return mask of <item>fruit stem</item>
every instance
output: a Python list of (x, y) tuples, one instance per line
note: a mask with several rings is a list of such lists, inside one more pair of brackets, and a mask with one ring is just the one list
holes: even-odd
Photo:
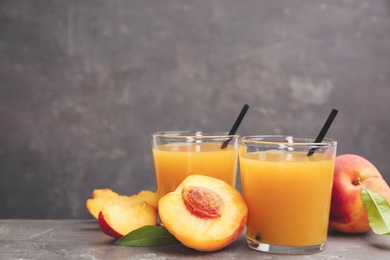
[(357, 186), (355, 185), (360, 185), (361, 184), (360, 177), (358, 177), (353, 183), (353, 185)]

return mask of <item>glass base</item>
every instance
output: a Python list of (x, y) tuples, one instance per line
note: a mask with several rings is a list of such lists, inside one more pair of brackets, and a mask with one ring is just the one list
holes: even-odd
[(247, 243), (250, 248), (258, 251), (277, 254), (310, 254), (317, 253), (323, 251), (325, 247), (325, 243), (320, 244), (311, 246), (286, 246), (274, 245), (263, 243), (260, 242), (247, 237)]

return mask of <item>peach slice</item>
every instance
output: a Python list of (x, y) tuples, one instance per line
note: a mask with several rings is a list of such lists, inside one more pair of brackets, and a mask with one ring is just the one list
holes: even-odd
[(157, 210), (158, 206), (158, 201), (159, 201), (158, 197), (156, 193), (148, 190), (142, 190), (136, 195), (139, 200), (145, 201), (149, 204), (156, 210)]
[(157, 225), (157, 213), (155, 209), (146, 202), (142, 202), (132, 205), (126, 206), (115, 204), (104, 207), (100, 212), (98, 217), (98, 221), (100, 229), (106, 234), (110, 236), (115, 238), (119, 238), (136, 229), (146, 225)]
[(97, 197), (92, 199), (88, 199), (86, 203), (86, 206), (91, 215), (98, 219), (99, 212), (104, 208), (108, 206), (116, 204), (116, 205), (125, 206), (129, 206), (141, 202), (136, 197), (132, 197), (131, 199), (123, 197), (117, 196), (119, 197), (102, 196)]
[(178, 186), (176, 190), (162, 197), (159, 202), (158, 207), (161, 222), (168, 230), (173, 235), (184, 245), (193, 249), (206, 252), (219, 250), (225, 247), (237, 239), (243, 231), (245, 229), (248, 211), (246, 203), (240, 193), (235, 189), (223, 181), (215, 178), (201, 175), (190, 175)]
[(111, 191), (104, 191), (102, 190), (94, 190), (93, 195), (92, 193), (92, 198), (86, 201), (86, 207), (91, 214), (97, 219), (100, 211), (105, 207), (111, 205), (116, 204), (124, 206), (128, 206), (139, 203), (145, 201), (148, 203), (157, 211), (157, 202), (158, 198), (156, 193), (149, 191), (142, 191), (135, 195), (131, 196), (123, 196)]
[(120, 196), (119, 194), (115, 192), (110, 189), (106, 188), (102, 189), (94, 189), (93, 193), (92, 194), (92, 198), (95, 198), (101, 196), (110, 196), (115, 197)]

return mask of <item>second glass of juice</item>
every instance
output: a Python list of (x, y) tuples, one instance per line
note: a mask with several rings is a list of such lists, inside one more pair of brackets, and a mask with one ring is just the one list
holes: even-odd
[(247, 237), (247, 243), (250, 248), (261, 251), (273, 253), (298, 254), (315, 253), (323, 250), (327, 236), (332, 185), (337, 143), (330, 139), (325, 139), (320, 143), (314, 143), (315, 138), (305, 137), (279, 136), (248, 136), (240, 138), (239, 156), (243, 196), (248, 206)]
[(154, 161), (157, 192), (159, 198), (172, 191), (188, 176), (192, 174), (199, 174), (214, 177), (222, 180), (234, 187), (236, 183), (236, 176), (238, 164), (238, 135), (229, 135), (226, 133), (210, 133), (198, 131), (169, 131), (165, 132), (157, 132), (152, 134), (152, 148)]

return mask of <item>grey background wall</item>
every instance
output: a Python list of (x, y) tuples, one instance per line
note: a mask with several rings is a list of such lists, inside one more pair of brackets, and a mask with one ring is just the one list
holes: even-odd
[(390, 184), (390, 155), (388, 151), (390, 126), (390, 2), (386, 0), (284, 1), (185, 0), (154, 1), (148, 0), (96, 1), (27, 1), (1, 0), (0, 5), (0, 218), (90, 218), (84, 204), (94, 188), (108, 187), (124, 194), (132, 194), (144, 189), (155, 190), (150, 133), (163, 130), (195, 130), (228, 131), (244, 103), (248, 103), (251, 107), (240, 129), (240, 134), (289, 134), (316, 135), (332, 108), (337, 108), (339, 113), (328, 135), (339, 142), (338, 153), (356, 153), (372, 161)]

